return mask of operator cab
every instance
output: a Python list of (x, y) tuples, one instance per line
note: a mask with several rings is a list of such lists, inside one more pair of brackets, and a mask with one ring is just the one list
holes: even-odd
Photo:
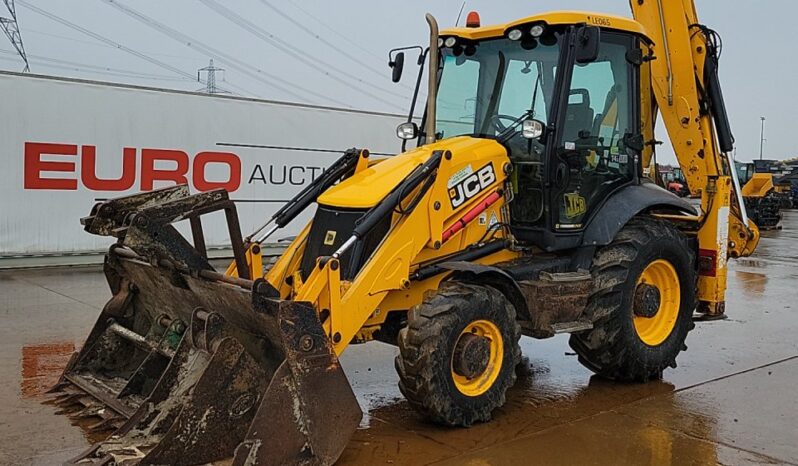
[(647, 48), (641, 25), (626, 18), (577, 13), (549, 13), (497, 27), (451, 29), (440, 34), (440, 71), (436, 105), (436, 139), (464, 136), (495, 139), (505, 147), (513, 165), (512, 182), (511, 225), (517, 239), (551, 250), (577, 246), (592, 217), (612, 194), (625, 186), (640, 182), (640, 157), (644, 146), (641, 125), (641, 81), (641, 67), (647, 66), (642, 50)]

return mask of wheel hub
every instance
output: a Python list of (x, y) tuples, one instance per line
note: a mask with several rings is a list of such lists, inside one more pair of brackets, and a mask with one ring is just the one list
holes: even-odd
[(452, 361), (454, 372), (459, 375), (471, 379), (477, 377), (487, 369), (490, 359), (490, 340), (485, 337), (470, 333), (465, 333), (459, 339), (456, 345)]
[(640, 283), (636, 289), (634, 297), (634, 306), (633, 306), (635, 315), (640, 317), (651, 318), (656, 315), (660, 307), (661, 298), (660, 293), (657, 287), (644, 283)]

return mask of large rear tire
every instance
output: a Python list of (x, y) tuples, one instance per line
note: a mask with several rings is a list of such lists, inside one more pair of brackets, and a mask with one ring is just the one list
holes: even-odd
[(408, 313), (408, 326), (400, 331), (398, 341), (400, 352), (395, 361), (400, 380), (398, 387), (413, 407), (434, 422), (452, 426), (465, 426), (490, 420), (493, 410), (505, 404), (505, 392), (516, 381), (515, 368), (520, 361), (519, 341), (521, 333), (514, 307), (501, 292), (491, 287), (446, 281), (437, 291), (430, 294)]
[(694, 326), (692, 315), (696, 307), (697, 270), (694, 253), (685, 236), (669, 223), (651, 218), (636, 218), (621, 230), (611, 244), (598, 250), (595, 256), (591, 271), (596, 287), (588, 303), (587, 314), (593, 318), (594, 326), (592, 330), (571, 335), (569, 343), (577, 354), (581, 363), (600, 376), (618, 381), (644, 381), (660, 378), (665, 367), (676, 367), (676, 356), (686, 348), (685, 339)]

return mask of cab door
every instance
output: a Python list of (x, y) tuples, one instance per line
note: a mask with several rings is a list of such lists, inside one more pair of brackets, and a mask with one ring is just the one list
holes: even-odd
[(629, 61), (632, 50), (639, 49), (638, 39), (631, 35), (602, 30), (597, 60), (585, 64), (573, 63), (570, 75), (563, 84), (567, 90), (567, 101), (561, 103), (555, 142), (550, 152), (551, 170), (550, 225), (555, 234), (573, 232), (583, 229), (589, 221), (590, 217), (612, 193), (636, 180), (637, 161), (640, 155), (639, 149), (629, 147), (633, 138), (640, 140), (640, 111), (639, 66)]

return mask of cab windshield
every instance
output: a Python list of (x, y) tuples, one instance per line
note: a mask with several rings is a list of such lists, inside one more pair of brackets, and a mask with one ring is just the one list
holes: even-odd
[(440, 48), (442, 67), (437, 98), (436, 139), (465, 135), (480, 137), (514, 136), (520, 128), (520, 122), (524, 119), (534, 118), (546, 123), (549, 108), (554, 90), (554, 80), (560, 52), (560, 34), (552, 30), (538, 40), (528, 36), (522, 40), (514, 41), (504, 38)]

